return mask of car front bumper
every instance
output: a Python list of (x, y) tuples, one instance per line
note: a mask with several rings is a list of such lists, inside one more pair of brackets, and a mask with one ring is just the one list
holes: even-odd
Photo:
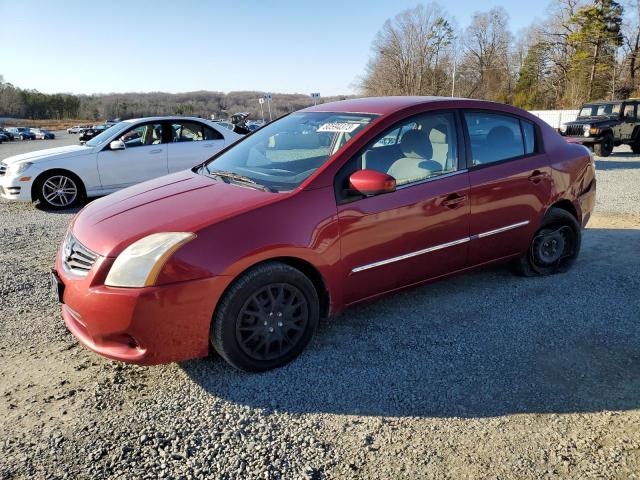
[(105, 286), (103, 282), (114, 259), (99, 257), (88, 277), (79, 277), (65, 271), (59, 255), (56, 261), (55, 273), (63, 284), (62, 303), (62, 316), (69, 331), (85, 346), (94, 352), (110, 359), (143, 365), (153, 365), (208, 356), (210, 326), (216, 304), (228, 284), (228, 277), (214, 277), (154, 287), (138, 288), (117, 288)]
[(22, 174), (18, 176), (0, 176), (0, 197), (5, 199), (29, 202), (33, 200), (31, 194), (33, 182), (36, 177), (30, 173), (28, 174)]

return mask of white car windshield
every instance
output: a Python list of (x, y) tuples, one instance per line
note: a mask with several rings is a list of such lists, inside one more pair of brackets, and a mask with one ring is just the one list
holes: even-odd
[(263, 127), (220, 155), (204, 164), (198, 171), (204, 175), (222, 178), (226, 181), (238, 181), (262, 186), (271, 191), (290, 191), (299, 185), (342, 148), (367, 125), (378, 116), (371, 114), (323, 112), (299, 112), (287, 116)]
[(87, 141), (85, 145), (91, 147), (95, 147), (100, 146), (104, 144), (114, 135), (133, 125), (131, 124), (133, 123), (124, 121), (106, 129), (101, 133), (88, 141)]

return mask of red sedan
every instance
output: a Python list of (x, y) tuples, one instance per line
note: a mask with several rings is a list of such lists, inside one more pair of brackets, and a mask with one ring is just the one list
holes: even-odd
[(212, 347), (233, 366), (246, 371), (261, 371), (281, 366), (299, 355), (310, 339), (320, 319), (356, 303), (484, 265), (510, 260), (523, 275), (545, 275), (566, 271), (580, 253), (581, 228), (586, 225), (595, 203), (595, 175), (593, 157), (583, 146), (567, 144), (551, 127), (521, 109), (484, 101), (423, 97), (364, 98), (320, 105), (292, 113), (260, 129), (198, 167), (131, 187), (89, 204), (73, 220), (57, 258), (53, 276), (67, 327), (88, 348), (108, 358), (148, 365), (206, 356)]

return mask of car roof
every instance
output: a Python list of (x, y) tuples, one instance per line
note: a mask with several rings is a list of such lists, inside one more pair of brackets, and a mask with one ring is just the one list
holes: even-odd
[(198, 117), (176, 116), (157, 116), (155, 117), (143, 117), (131, 119), (124, 120), (124, 122), (131, 123), (135, 123), (141, 121), (156, 121), (177, 120), (190, 120), (203, 121), (210, 122), (210, 120), (204, 118)]
[(305, 112), (328, 112), (363, 113), (382, 115), (388, 115), (405, 109), (413, 106), (434, 103), (451, 103), (451, 107), (459, 107), (461, 102), (464, 102), (466, 109), (470, 106), (485, 107), (489, 107), (503, 104), (481, 100), (451, 97), (423, 96), (389, 96), (385, 97), (376, 97), (356, 98), (333, 102), (325, 103), (314, 106), (301, 110)]

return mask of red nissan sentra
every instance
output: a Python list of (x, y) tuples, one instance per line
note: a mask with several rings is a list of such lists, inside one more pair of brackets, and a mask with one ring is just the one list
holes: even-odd
[(145, 182), (92, 202), (74, 218), (57, 258), (53, 277), (67, 328), (88, 348), (108, 358), (148, 365), (207, 356), (211, 345), (227, 362), (244, 371), (261, 371), (278, 367), (297, 357), (309, 341), (320, 319), (350, 305), (493, 262), (511, 260), (523, 275), (546, 275), (567, 270), (580, 252), (581, 228), (587, 223), (595, 202), (595, 175), (593, 157), (583, 146), (568, 144), (551, 127), (523, 110), (485, 101), (424, 97), (359, 98), (320, 105), (293, 113), (267, 125), (193, 169)]

